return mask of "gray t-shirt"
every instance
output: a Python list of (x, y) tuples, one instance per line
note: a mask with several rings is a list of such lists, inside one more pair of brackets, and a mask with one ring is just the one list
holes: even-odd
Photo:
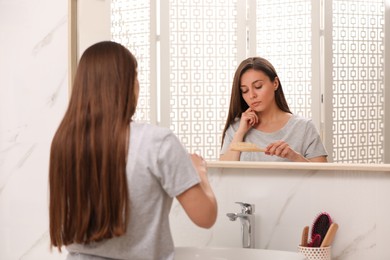
[[(311, 119), (307, 119), (296, 115), (292, 115), (288, 122), (278, 131), (270, 133), (260, 131), (252, 128), (247, 133), (244, 138), (244, 142), (251, 142), (262, 148), (266, 147), (271, 143), (280, 140), (287, 142), (292, 149), (309, 159), (320, 156), (327, 156), (327, 153), (324, 147), (317, 130)], [(281, 162), (290, 160), (276, 156), (267, 155), (262, 152), (241, 152), (240, 161), (277, 161)], [(232, 140), (235, 133), (238, 129), (240, 120), (237, 120), (227, 129), (223, 145), (220, 154), (224, 154), (228, 148)]]
[[(130, 221), (125, 235), (100, 242), (87, 245), (75, 244), (67, 246), (67, 250), (76, 254), (82, 260), (84, 254), (98, 256), (113, 259), (173, 259), (174, 247), (169, 224), (169, 215), (173, 198), (200, 182), (200, 179), (187, 152), (175, 135), (168, 129), (147, 124), (131, 123), (129, 150), (127, 166), (127, 173), (130, 201)], [(68, 259), (72, 259), (75, 254), (71, 254)]]

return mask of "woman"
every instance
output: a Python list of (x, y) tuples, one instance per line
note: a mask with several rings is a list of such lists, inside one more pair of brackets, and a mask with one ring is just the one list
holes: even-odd
[[(259, 57), (254, 57), (244, 60), (237, 69), (234, 77), (229, 111), (222, 138), (222, 146), (220, 160), (265, 161), (321, 162), (327, 162), (327, 153), (320, 139), (320, 137), (312, 121), (292, 114), (285, 99), (281, 83), (274, 68), (270, 62), (263, 58)], [(244, 142), (255, 143), (258, 147), (266, 149), (264, 153), (260, 152), (241, 152), (230, 149), (230, 143)]]
[(50, 189), (50, 207), (49, 212), (51, 245), (59, 248), (65, 245), (69, 253), (66, 259), (173, 259), (174, 247), (170, 231), (168, 217), (173, 198), (176, 197), (192, 221), (197, 225), (204, 228), (210, 228), (215, 222), (217, 214), (217, 202), (208, 181), (205, 161), (199, 155), (189, 155), (174, 134), (170, 130), (146, 124), (135, 123), (131, 119), (136, 110), (139, 88), (137, 77), (137, 62), (133, 55), (122, 45), (112, 42), (100, 42), (88, 48), (81, 58), (77, 71), (68, 108), (52, 142), (50, 157), (49, 183)]

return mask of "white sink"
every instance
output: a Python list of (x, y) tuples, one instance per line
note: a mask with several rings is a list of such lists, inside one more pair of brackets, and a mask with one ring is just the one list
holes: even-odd
[(280, 251), (276, 250), (256, 249), (234, 248), (222, 248), (202, 247), (204, 248), (196, 247), (175, 247), (175, 260), (238, 260), (236, 259), (243, 260), (305, 260), (306, 258), (300, 253), (296, 252)]

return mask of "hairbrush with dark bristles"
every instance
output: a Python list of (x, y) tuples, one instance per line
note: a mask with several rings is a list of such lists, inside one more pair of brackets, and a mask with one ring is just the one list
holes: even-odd
[(319, 247), (321, 244), (329, 228), (332, 223), (332, 220), (329, 214), (325, 212), (321, 212), (315, 219), (312, 226), (311, 233), (311, 241), (308, 246), (313, 247)]

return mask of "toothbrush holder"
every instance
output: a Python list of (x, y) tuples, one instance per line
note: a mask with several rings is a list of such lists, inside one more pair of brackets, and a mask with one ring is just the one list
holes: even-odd
[(310, 247), (298, 246), (298, 251), (304, 255), (307, 259), (308, 260), (331, 260), (331, 246), (325, 247)]

